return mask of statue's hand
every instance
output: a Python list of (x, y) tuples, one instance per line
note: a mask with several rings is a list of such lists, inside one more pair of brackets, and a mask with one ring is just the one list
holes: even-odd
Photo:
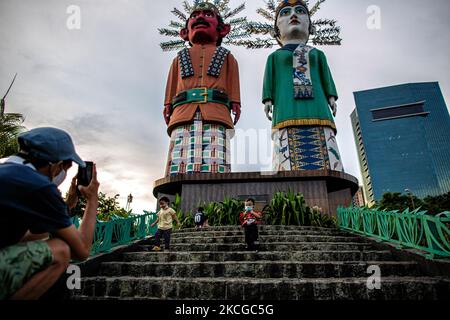
[(234, 116), (234, 124), (235, 126), (238, 122), (240, 118), (241, 112), (241, 107), (240, 103), (231, 102), (232, 112)]
[(163, 112), (164, 118), (165, 120), (167, 125), (169, 124), (170, 120), (173, 110), (172, 105), (170, 104), (166, 104)]
[(337, 105), (335, 97), (329, 97), (329, 105), (333, 113), (333, 116), (336, 117), (337, 113)]
[(272, 122), (273, 106), (273, 102), (269, 100), (265, 102), (265, 110), (266, 116), (270, 122), (271, 120)]

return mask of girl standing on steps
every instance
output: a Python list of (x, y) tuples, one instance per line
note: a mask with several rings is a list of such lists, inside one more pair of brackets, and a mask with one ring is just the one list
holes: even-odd
[(170, 200), (166, 197), (162, 197), (159, 201), (160, 210), (157, 214), (157, 219), (151, 226), (152, 228), (156, 224), (158, 224), (158, 229), (155, 236), (156, 240), (156, 244), (152, 250), (155, 251), (161, 251), (161, 237), (163, 237), (165, 245), (165, 250), (170, 250), (170, 238), (173, 226), (174, 219), (180, 227), (181, 224), (179, 220), (174, 209), (169, 206)]

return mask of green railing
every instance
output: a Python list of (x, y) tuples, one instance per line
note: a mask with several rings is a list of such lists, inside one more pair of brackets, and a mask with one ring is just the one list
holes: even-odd
[(408, 210), (402, 213), (395, 211), (388, 212), (363, 208), (338, 208), (338, 224), (341, 229), (371, 237), (380, 241), (384, 241), (395, 244), (397, 248), (409, 248), (418, 249), (417, 253), (423, 255), (429, 259), (433, 259), (435, 256), (442, 257), (450, 257), (450, 212), (446, 212), (437, 216), (427, 215), (426, 212), (417, 210), (411, 212)]
[[(119, 218), (105, 222), (101, 221), (97, 221), (94, 236), (93, 245), (91, 251), (91, 256), (100, 253), (108, 252), (113, 248), (121, 245), (125, 245), (137, 240), (143, 239), (156, 233), (157, 226), (153, 227), (149, 226), (156, 220), (156, 214), (147, 212), (142, 215), (134, 215), (128, 218)], [(78, 228), (80, 223), (79, 219), (76, 216), (73, 220), (74, 225)]]

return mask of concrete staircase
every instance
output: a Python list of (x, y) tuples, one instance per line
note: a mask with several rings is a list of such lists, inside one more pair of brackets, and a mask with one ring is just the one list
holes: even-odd
[[(147, 240), (114, 256), (107, 261), (96, 263), (94, 272), (91, 265), (89, 276), (82, 278), (82, 289), (75, 292), (71, 299), (84, 300), (125, 299), (146, 300), (150, 299), (255, 300), (286, 300), (399, 299), (450, 299), (450, 264), (446, 262), (431, 262), (419, 257), (370, 240), (337, 230), (310, 227), (260, 226), (259, 252), (250, 252), (245, 250), (243, 230), (237, 226), (227, 227), (214, 227), (201, 231), (188, 229), (172, 233), (171, 252), (149, 252), (151, 240)], [(370, 290), (367, 285), (368, 269), (372, 265), (380, 266), (381, 274), (381, 289)]]

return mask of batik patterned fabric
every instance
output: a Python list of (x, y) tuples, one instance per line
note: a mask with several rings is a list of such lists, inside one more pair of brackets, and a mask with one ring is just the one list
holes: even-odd
[(221, 47), (217, 47), (213, 58), (209, 66), (207, 74), (214, 77), (219, 77), (226, 58), (230, 51), (225, 48)]
[(200, 112), (197, 112), (194, 119), (193, 123), (175, 128), (172, 132), (170, 143), (168, 160), (166, 172), (166, 176), (172, 176), (180, 174), (199, 173), (227, 173), (231, 171), (230, 158), (229, 150), (230, 142), (225, 126), (217, 124), (204, 123)]
[(310, 99), (314, 98), (312, 81), (311, 78), (310, 68), (309, 53), (313, 48), (303, 44), (301, 44), (294, 50), (293, 57), (293, 64), (294, 98), (297, 99)]
[(273, 164), (274, 171), (294, 171), (317, 170), (323, 170), (344, 171), (334, 132), (331, 128), (318, 126), (297, 126), (273, 131), (272, 137), (274, 145)]

